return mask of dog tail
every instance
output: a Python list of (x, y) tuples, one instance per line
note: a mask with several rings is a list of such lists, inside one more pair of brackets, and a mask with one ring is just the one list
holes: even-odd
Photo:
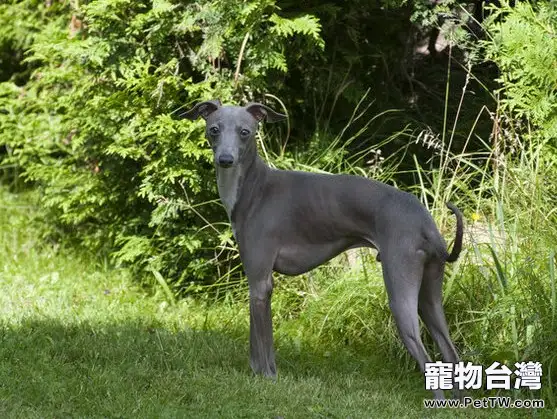
[(463, 219), (461, 211), (455, 206), (451, 203), (449, 201), (446, 205), (453, 213), (456, 217), (457, 222), (456, 229), (456, 234), (453, 246), (451, 253), (447, 256), (446, 261), (449, 262), (455, 262), (458, 258), (460, 254), (462, 249), (463, 231)]

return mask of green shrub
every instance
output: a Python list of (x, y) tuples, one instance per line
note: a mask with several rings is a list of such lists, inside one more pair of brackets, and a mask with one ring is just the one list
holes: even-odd
[[(274, 0), (239, 2), (206, 1), (190, 3), (163, 1), (146, 2), (101, 0), (88, 2), (75, 9), (64, 9), (61, 18), (44, 21), (23, 48), (29, 47), (26, 62), (36, 69), (24, 87), (8, 81), (0, 85), (0, 144), (4, 144), (10, 154), (4, 162), (17, 165), (26, 179), (35, 183), (42, 190), (42, 202), (48, 210), (49, 235), (76, 239), (90, 249), (109, 251), (118, 263), (127, 263), (138, 272), (153, 272), (158, 280), (170, 280), (176, 289), (183, 290), (193, 281), (214, 280), (218, 266), (235, 254), (227, 245), (231, 235), (225, 223), (222, 209), (217, 202), (210, 149), (206, 146), (201, 122), (193, 124), (180, 121), (175, 115), (198, 100), (218, 97), (225, 102), (233, 100), (262, 99), (267, 73), (287, 71), (284, 49), (292, 37), (304, 37), (308, 49), (323, 48), (319, 22), (315, 17), (305, 14), (288, 18), (280, 16)], [(0, 19), (4, 22), (20, 9), (31, 15), (37, 5), (33, 2), (12, 3), (0, 9)]]
[(21, 0), (19, 1), (5, 1), (0, 4), (0, 18), (2, 22), (0, 29), (0, 82), (12, 79), (18, 85), (22, 85), (27, 82), (33, 68), (25, 65), (23, 61), (25, 51), (32, 45), (36, 37), (41, 31), (44, 25), (50, 22), (56, 21), (60, 24), (67, 24), (64, 18), (69, 9), (68, 2), (35, 0)]
[[(553, 140), (554, 147), (557, 134), (557, 8), (554, 2), (540, 1), (533, 4), (529, 2), (519, 2), (512, 8), (506, 1), (501, 8), (493, 9), (493, 13), (486, 23), (489, 39), (483, 43), (486, 58), (496, 63), (500, 71), (498, 80), (501, 85), (499, 92), (503, 111), (519, 121), (531, 123), (544, 138)], [(527, 128), (521, 131), (527, 133)]]

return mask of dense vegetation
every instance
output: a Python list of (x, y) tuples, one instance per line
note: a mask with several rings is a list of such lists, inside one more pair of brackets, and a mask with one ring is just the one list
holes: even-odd
[[(288, 125), (263, 127), (260, 144), (263, 152), (274, 166), (362, 174), (414, 191), (433, 212), (444, 233), (453, 235), (452, 221), (443, 208), (448, 199), (463, 208), (467, 219), (467, 245), (461, 261), (447, 274), (446, 302), (455, 341), (466, 359), (487, 365), (492, 361), (540, 360), (546, 366), (543, 396), (554, 405), (553, 383), (557, 377), (553, 364), (557, 356), (555, 259), (557, 186), (556, 150), (557, 126), (557, 11), (552, 1), (520, 2), (479, 9), (480, 3), (388, 0), (335, 2), (259, 0), (232, 1), (206, 0), (197, 2), (108, 0), (85, 1), (15, 0), (0, 4), (0, 176), (14, 190), (36, 188), (43, 211), (40, 226), (45, 240), (58, 246), (77, 246), (132, 270), (140, 282), (163, 288), (169, 300), (194, 294), (212, 301), (223, 297), (241, 300), (242, 272), (223, 208), (218, 202), (210, 153), (203, 138), (202, 123), (183, 122), (176, 115), (198, 101), (218, 97), (224, 102), (260, 101), (289, 114)], [(276, 321), (297, 318), (295, 330), (283, 339), (306, 339), (364, 346), (379, 340), (385, 351), (403, 356), (392, 329), (382, 327), (388, 317), (378, 269), (363, 253), (364, 263), (347, 272), (346, 264), (327, 266), (304, 278), (279, 282), (275, 305)]]

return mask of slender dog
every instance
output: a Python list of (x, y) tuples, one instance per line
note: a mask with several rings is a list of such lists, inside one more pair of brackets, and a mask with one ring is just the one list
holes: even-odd
[[(255, 137), (259, 121), (277, 122), (287, 117), (259, 103), (251, 103), (245, 106), (222, 106), (218, 100), (199, 103), (181, 116), (194, 120), (201, 116), (206, 120), (206, 135), (213, 149), (219, 195), (229, 217), (249, 284), (250, 300), (250, 364), (253, 371), (271, 377), (276, 377), (271, 310), (271, 296), (273, 288), (272, 271), (288, 275), (302, 274), (322, 264), (347, 249), (361, 247), (377, 248), (392, 312), (402, 341), (424, 372), (424, 364), (430, 361), (420, 337), (418, 313), (422, 319), (439, 348), (445, 362), (458, 363), (458, 354), (450, 338), (442, 304), (442, 286), (445, 262), (454, 262), (460, 254), (463, 234), (462, 214), (454, 205), (447, 204), (457, 218), (456, 239), (450, 253), (430, 214), (414, 196), (382, 183), (353, 175), (328, 175), (271, 169), (258, 155)], [(433, 392), (436, 398), (443, 398), (443, 392), (439, 390)]]

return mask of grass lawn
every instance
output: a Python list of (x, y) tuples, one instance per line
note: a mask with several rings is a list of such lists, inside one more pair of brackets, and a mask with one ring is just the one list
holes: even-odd
[(37, 211), (29, 197), (15, 195), (2, 190), (0, 196), (0, 417), (102, 417), (205, 418), (318, 418), (531, 417), (548, 417), (550, 412), (492, 409), (424, 410), (421, 399), (430, 395), (422, 389), (423, 377), (398, 361), (374, 355), (373, 346), (364, 355), (353, 348), (336, 349), (311, 347), (307, 344), (294, 345), (277, 339), (278, 380), (274, 382), (251, 376), (248, 364), (247, 306), (224, 302), (212, 304), (186, 299), (170, 305), (161, 294), (142, 291), (126, 271), (108, 268), (107, 264), (91, 255), (85, 255), (41, 244), (32, 225), (33, 214)]

